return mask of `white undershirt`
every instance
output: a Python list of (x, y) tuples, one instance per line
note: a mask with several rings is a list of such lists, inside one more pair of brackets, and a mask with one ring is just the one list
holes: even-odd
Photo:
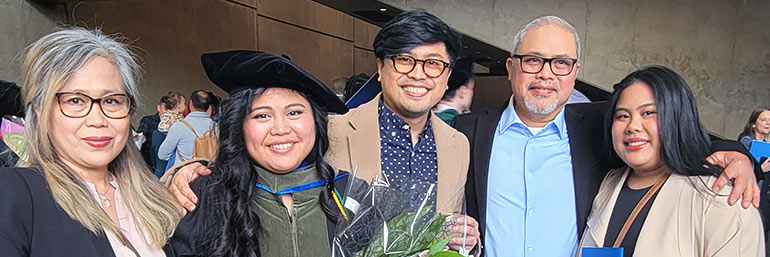
[(536, 135), (546, 127), (533, 127), (524, 125), (530, 131), (532, 135)]
[[(115, 188), (114, 193), (114, 201), (120, 229), (142, 257), (164, 257), (166, 256), (163, 250), (150, 244), (148, 236), (144, 233), (146, 229), (144, 225), (136, 221), (131, 211), (127, 207), (121, 196), (117, 183), (111, 178), (110, 184)], [(123, 244), (115, 233), (105, 227), (105, 233), (116, 256), (117, 257), (136, 257), (132, 250)], [(92, 196), (101, 206), (103, 203), (97, 192), (93, 183), (85, 182)]]

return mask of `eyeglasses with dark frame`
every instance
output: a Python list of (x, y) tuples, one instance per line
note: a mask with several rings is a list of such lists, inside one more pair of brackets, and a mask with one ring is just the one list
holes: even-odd
[(132, 96), (121, 93), (110, 94), (99, 98), (93, 98), (85, 94), (77, 92), (57, 92), (56, 95), (59, 108), (63, 115), (72, 118), (81, 118), (89, 115), (95, 103), (98, 103), (102, 112), (106, 117), (114, 119), (119, 119), (127, 117), (134, 110), (135, 104)]
[(553, 74), (559, 76), (564, 76), (569, 75), (572, 71), (574, 67), (578, 60), (574, 58), (560, 57), (554, 58), (545, 58), (540, 56), (530, 55), (521, 55), (515, 54), (511, 57), (520, 59), (520, 67), (523, 72), (532, 74), (539, 73), (544, 67), (545, 63), (549, 63), (550, 68)]
[(407, 74), (413, 71), (416, 66), (417, 62), (422, 62), (423, 71), (427, 77), (432, 78), (436, 78), (442, 75), (446, 68), (450, 66), (450, 64), (444, 61), (437, 59), (418, 59), (411, 56), (405, 55), (392, 55), (387, 58), (392, 60), (396, 71), (403, 74)]

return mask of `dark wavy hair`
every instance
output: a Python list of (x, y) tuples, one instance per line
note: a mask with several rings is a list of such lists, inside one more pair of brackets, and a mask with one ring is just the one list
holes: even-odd
[[(207, 218), (205, 233), (198, 239), (201, 255), (206, 256), (260, 256), (258, 232), (260, 228), (260, 220), (255, 211), (250, 208), (250, 204), (257, 188), (254, 186), (258, 181), (253, 165), (259, 165), (250, 156), (246, 149), (244, 137), (243, 124), (249, 114), (253, 100), (265, 92), (265, 88), (251, 88), (238, 91), (222, 102), (220, 117), (218, 124), (220, 133), (220, 145), (217, 156), (211, 166), (212, 170), (210, 184), (206, 188), (211, 216)], [(300, 92), (310, 102), (316, 131), (316, 139), (312, 151), (304, 161), (314, 162), (319, 175), (328, 181), (321, 193), (321, 202), (323, 210), (329, 220), (336, 222), (339, 214), (331, 197), (333, 191), (335, 170), (322, 159), (329, 146), (327, 131), (327, 113), (319, 108), (317, 104)]]
[(383, 26), (376, 36), (373, 43), (373, 47), (375, 55), (378, 59), (382, 60), (389, 55), (395, 55), (405, 53), (420, 45), (436, 43), (440, 42), (444, 43), (450, 59), (450, 64), (453, 68), (461, 45), (460, 35), (456, 33), (453, 29), (437, 17), (423, 10), (413, 10), (401, 13)]
[(749, 119), (744, 127), (743, 132), (738, 136), (737, 140), (741, 140), (744, 136), (749, 136), (754, 137), (753, 126), (756, 122), (762, 112), (766, 111), (770, 111), (770, 108), (766, 107), (760, 107), (753, 110), (749, 118)]
[(629, 86), (639, 81), (650, 87), (654, 94), (657, 111), (658, 130), (660, 143), (660, 153), (662, 161), (672, 172), (687, 176), (698, 175), (718, 175), (722, 170), (714, 166), (703, 167), (706, 157), (712, 153), (712, 144), (707, 131), (700, 121), (695, 98), (685, 80), (674, 71), (664, 66), (654, 65), (644, 67), (628, 75), (620, 82), (614, 85), (614, 92), (610, 101), (610, 107), (606, 113), (604, 123), (605, 139), (607, 143), (609, 154), (618, 159), (617, 153), (613, 150), (612, 131), (615, 109), (622, 92)]

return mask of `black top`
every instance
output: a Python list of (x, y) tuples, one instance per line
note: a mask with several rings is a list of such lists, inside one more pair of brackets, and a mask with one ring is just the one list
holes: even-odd
[(14, 167), (16, 164), (18, 160), (18, 156), (7, 146), (3, 140), (0, 140), (0, 167)]
[(102, 257), (115, 256), (108, 239), (103, 235), (97, 236), (89, 231), (78, 222), (70, 218), (59, 206), (54, 200), (43, 175), (35, 169), (27, 168), (0, 168), (0, 256), (23, 256), (27, 257), (38, 256), (63, 256)]
[[(630, 214), (643, 197), (653, 186), (636, 190), (629, 187), (626, 181), (621, 189), (612, 212), (604, 242), (604, 247), (612, 247), (619, 233)], [(629, 257), (633, 256), (635, 245), (642, 227), (652, 205), (659, 191), (657, 191), (649, 200), (642, 209), (632, 224), (627, 233), (620, 246), (624, 248), (624, 257)]]
[(154, 169), (157, 157), (157, 149), (153, 149), (153, 132), (157, 130), (160, 119), (158, 113), (142, 117), (139, 127), (137, 128), (137, 132), (141, 132), (147, 140), (142, 143), (140, 151), (143, 158), (150, 168), (151, 170)]

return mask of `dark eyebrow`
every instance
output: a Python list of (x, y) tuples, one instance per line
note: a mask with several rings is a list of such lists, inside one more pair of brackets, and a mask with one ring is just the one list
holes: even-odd
[(440, 54), (436, 53), (432, 53), (428, 54), (424, 57), (428, 57), (432, 58), (434, 57), (443, 58), (444, 56)]
[(300, 103), (292, 103), (294, 104), (290, 104), (285, 107), (285, 108), (298, 107), (307, 108), (306, 106)]
[[(555, 58), (566, 58), (575, 59), (575, 58), (568, 55), (562, 54), (560, 54), (550, 58), (548, 59)], [(529, 52), (523, 55), (533, 55), (545, 58), (544, 55), (538, 52)]]
[[(429, 53), (425, 55), (424, 58), (431, 58), (431, 59), (435, 58), (443, 61), (444, 56), (439, 53)], [(416, 58), (414, 53), (408, 52), (401, 55), (405, 55), (409, 56), (414, 57)]]
[(649, 103), (641, 105), (642, 106), (637, 107), (637, 110), (645, 108), (651, 106), (655, 106), (655, 105), (654, 101), (653, 103)]
[(616, 108), (613, 113), (615, 113), (621, 111), (630, 112), (630, 110), (626, 108)]
[[(104, 89), (102, 90), (101, 91), (101, 97), (102, 97), (113, 94), (124, 94), (129, 95), (126, 93), (122, 93), (122, 92), (109, 89)], [(73, 89), (75, 90), (67, 91), (62, 91), (65, 92), (70, 92), (82, 94), (93, 98), (95, 97), (89, 94), (84, 90), (80, 89)]]
[(272, 108), (267, 106), (257, 106), (259, 107), (252, 108), (250, 111), (250, 113), (253, 112), (260, 110), (272, 110)]
[[(272, 110), (272, 108), (268, 106), (258, 106), (254, 108), (249, 111), (252, 112), (260, 110)], [(285, 108), (298, 107), (306, 108), (306, 106), (302, 104), (298, 103), (294, 103), (292, 104), (286, 105)]]
[[(638, 110), (651, 106), (655, 106), (655, 103), (649, 103), (641, 105), (636, 108)], [(630, 110), (626, 108), (616, 108), (614, 112), (622, 111), (629, 112), (630, 114)]]

